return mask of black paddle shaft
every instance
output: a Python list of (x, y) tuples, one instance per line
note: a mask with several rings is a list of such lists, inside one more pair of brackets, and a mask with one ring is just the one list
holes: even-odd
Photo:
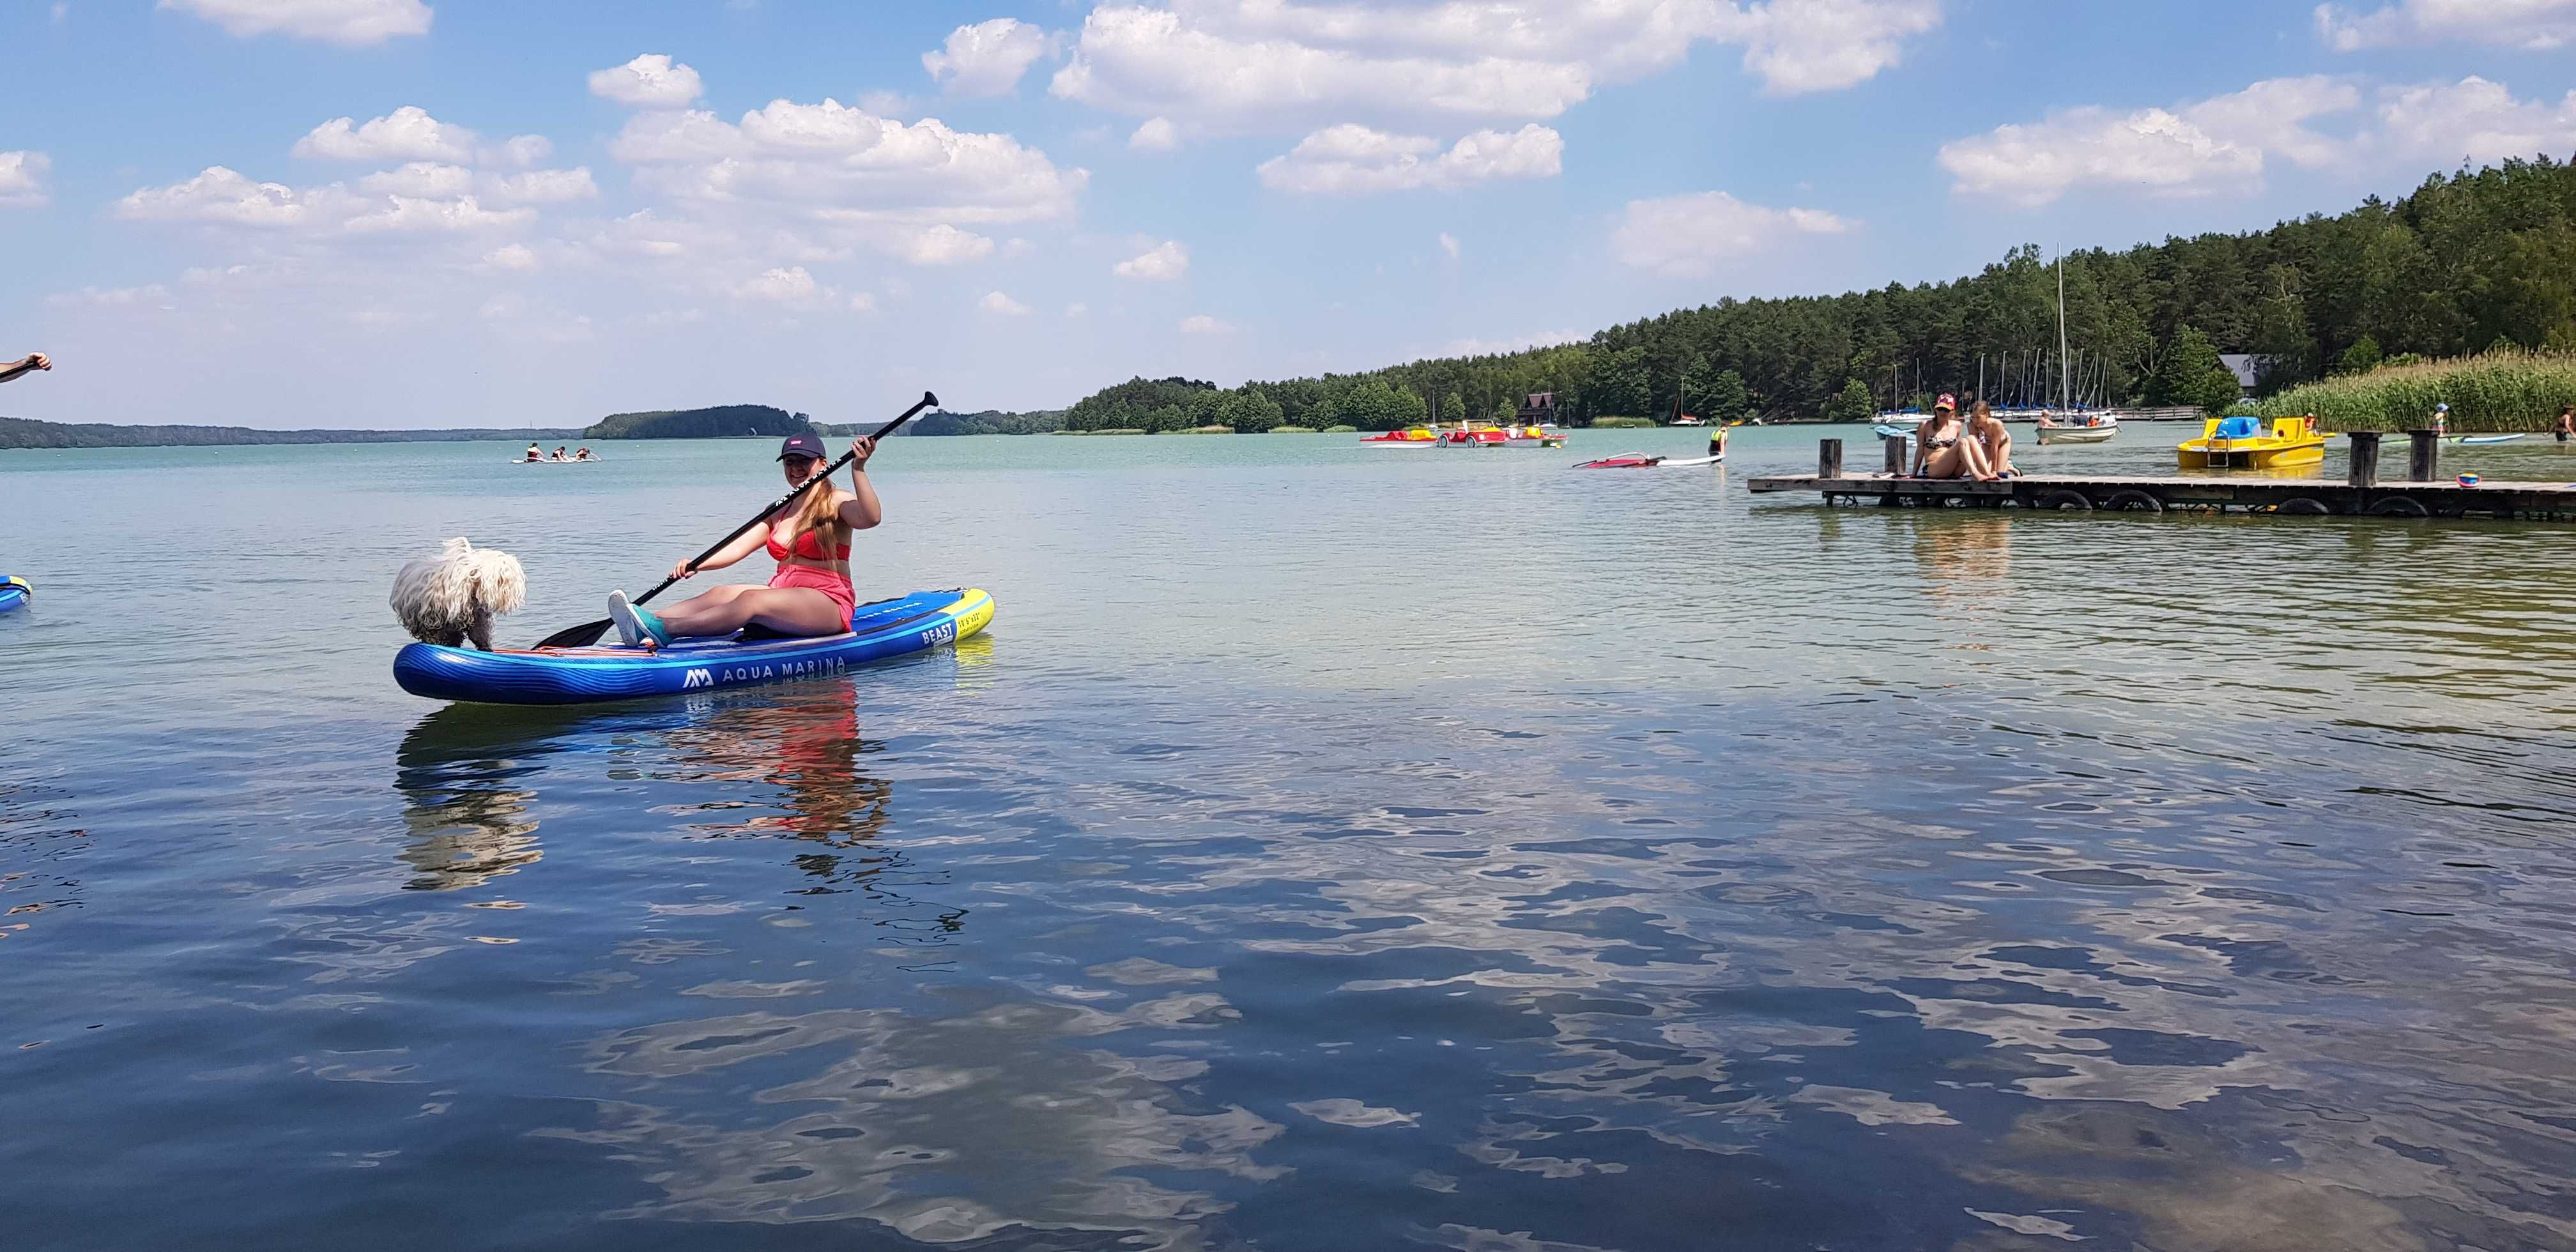
[[(855, 458), (855, 448), (820, 472), (809, 477), (806, 482), (784, 495), (689, 562), (686, 568), (690, 573), (756, 526), (761, 525), (820, 483), (824, 482)], [(562, 631), (541, 641), (536, 647), (583, 647), (593, 643), (613, 624), (603, 619)], [(936, 395), (926, 391), (921, 400), (868, 437), (878, 441), (890, 435), (925, 409), (938, 406)], [(648, 601), (677, 582), (677, 577), (667, 579), (631, 601), (638, 604)]]

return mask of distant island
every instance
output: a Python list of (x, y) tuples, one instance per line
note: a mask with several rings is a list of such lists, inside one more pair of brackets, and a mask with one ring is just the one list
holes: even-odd
[(730, 405), (705, 408), (612, 414), (584, 428), (464, 428), (404, 430), (271, 430), (228, 426), (73, 424), (0, 417), (0, 449), (261, 445), (489, 441), (549, 443), (586, 443), (620, 439), (671, 439), (746, 436), (781, 437), (818, 430), (807, 415), (762, 405)]
[(493, 429), (461, 428), (405, 431), (324, 429), (274, 430), (224, 426), (162, 425), (67, 424), (28, 419), (0, 418), (0, 450), (68, 448), (449, 442), (494, 440), (562, 443), (582, 437), (583, 431), (563, 429)]
[[(2432, 176), (2407, 195), (2238, 234), (2208, 234), (2050, 258), (2025, 245), (1975, 274), (1940, 283), (1896, 284), (1831, 296), (1718, 300), (1522, 351), (1420, 360), (1372, 370), (1219, 386), (1205, 380), (1131, 378), (1060, 410), (924, 414), (905, 433), (928, 435), (1388, 429), (1432, 421), (1551, 419), (1573, 427), (1693, 414), (1719, 421), (1867, 421), (1881, 409), (1928, 408), (1941, 392), (2019, 407), (2073, 400), (2098, 407), (2187, 406), (2215, 412), (2241, 403), (2306, 402), (2303, 384), (2375, 376), (2377, 399), (2330, 418), (2385, 423), (2430, 401), (2399, 386), (2428, 357), (2512, 362), (2513, 398), (2470, 397), (2463, 419), (2533, 428), (2572, 399), (2565, 362), (2576, 355), (2576, 302), (2555, 259), (2576, 252), (2576, 167), (2544, 156)], [(0, 448), (499, 439), (551, 441), (869, 432), (875, 422), (816, 426), (806, 414), (754, 405), (613, 415), (581, 430), (267, 431), (220, 427), (67, 425), (0, 419)], [(2067, 352), (2060, 360), (2060, 281)]]

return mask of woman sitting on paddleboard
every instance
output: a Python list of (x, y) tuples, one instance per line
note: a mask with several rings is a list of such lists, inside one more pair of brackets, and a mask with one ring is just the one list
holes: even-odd
[[(754, 623), (787, 636), (822, 636), (848, 631), (856, 600), (848, 563), (850, 533), (880, 525), (882, 506), (864, 470), (876, 441), (864, 437), (853, 442), (852, 491), (843, 491), (827, 477), (772, 517), (693, 569), (685, 560), (673, 570), (674, 579), (732, 565), (765, 546), (779, 567), (767, 586), (726, 585), (655, 612), (630, 603), (622, 590), (610, 596), (610, 617), (626, 643), (658, 646), (676, 638), (724, 636)], [(779, 456), (789, 486), (800, 487), (823, 468), (826, 449), (818, 436), (802, 434), (786, 438)]]

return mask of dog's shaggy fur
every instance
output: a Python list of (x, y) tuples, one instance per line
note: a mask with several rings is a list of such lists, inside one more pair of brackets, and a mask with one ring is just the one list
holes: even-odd
[(465, 537), (446, 539), (440, 554), (409, 561), (397, 575), (389, 602), (406, 631), (423, 642), (455, 647), (470, 639), (476, 648), (490, 652), (492, 619), (520, 609), (525, 599), (524, 573), (518, 559), (502, 551), (474, 548)]

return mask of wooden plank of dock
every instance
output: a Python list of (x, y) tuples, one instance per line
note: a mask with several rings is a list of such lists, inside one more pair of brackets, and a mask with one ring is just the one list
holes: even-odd
[(1802, 475), (1754, 477), (1748, 484), (1753, 493), (1819, 493), (1830, 503), (1838, 499), (1896, 505), (1995, 507), (2010, 504), (2024, 507), (2090, 510), (2242, 509), (2293, 514), (2347, 514), (2418, 517), (2492, 516), (2576, 519), (2576, 486), (2565, 483), (2488, 481), (2467, 488), (2454, 481), (2381, 481), (2361, 487), (2325, 478), (2140, 476), (2027, 476), (1992, 482), (1955, 479), (1920, 479), (1897, 475), (1844, 473), (1834, 476)]

